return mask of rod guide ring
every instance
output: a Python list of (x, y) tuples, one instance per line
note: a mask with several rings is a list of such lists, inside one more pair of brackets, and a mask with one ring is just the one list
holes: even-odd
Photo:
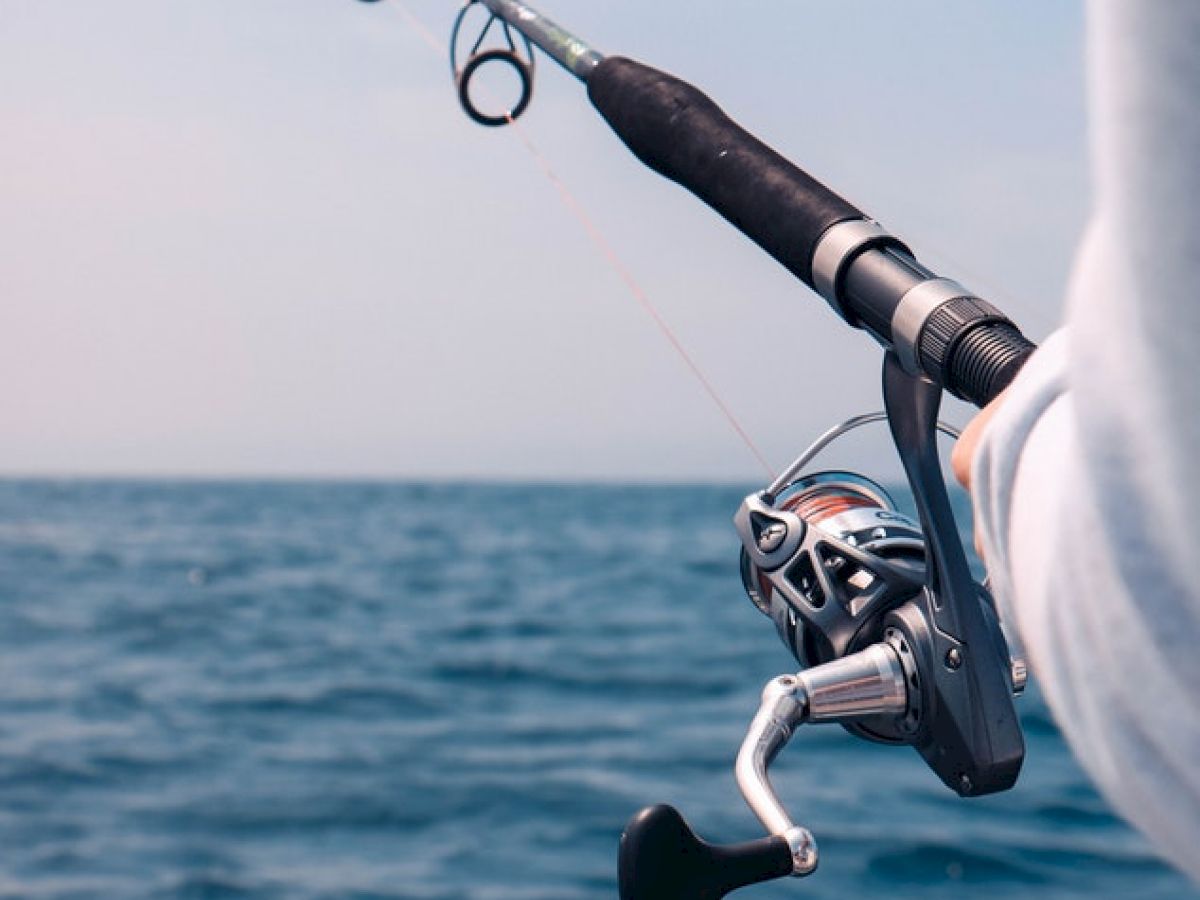
[[(502, 126), (519, 117), (529, 105), (532, 93), (532, 77), (529, 65), (513, 51), (505, 48), (495, 48), (472, 55), (458, 76), (458, 97), (463, 109), (470, 118), (479, 124), (491, 127)], [(503, 114), (490, 115), (481, 111), (473, 102), (470, 95), (470, 80), (480, 67), (491, 62), (504, 62), (515, 70), (520, 80), (521, 90), (520, 96), (516, 104)]]
[[(475, 123), (490, 127), (502, 126), (513, 121), (525, 111), (531, 99), (535, 61), (533, 46), (528, 36), (518, 31), (520, 45), (514, 38), (514, 29), (481, 0), (467, 0), (456, 16), (449, 45), (451, 69), (461, 107)], [(478, 108), (470, 96), (470, 81), (482, 66), (493, 62), (508, 64), (518, 75), (521, 93), (516, 103), (507, 111), (498, 115), (489, 115)], [(465, 48), (466, 63), (460, 67), (460, 35), (469, 13), (477, 7), (487, 15), (475, 41)], [(489, 34), (498, 22), (498, 36), (504, 42), (498, 46), (482, 49)]]

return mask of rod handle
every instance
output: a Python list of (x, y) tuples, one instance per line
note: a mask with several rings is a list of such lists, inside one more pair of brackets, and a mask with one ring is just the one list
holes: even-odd
[(591, 102), (627, 146), (646, 165), (694, 193), (808, 285), (812, 286), (812, 254), (823, 231), (841, 221), (864, 218), (864, 214), (735, 123), (704, 93), (680, 79), (627, 58), (608, 55), (593, 71), (586, 82)]

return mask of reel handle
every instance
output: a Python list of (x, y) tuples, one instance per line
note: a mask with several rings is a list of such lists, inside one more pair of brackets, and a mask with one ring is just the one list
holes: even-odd
[(657, 805), (643, 809), (631, 819), (621, 838), (619, 856), (619, 895), (622, 900), (716, 900), (741, 887), (793, 874), (792, 852), (783, 836), (772, 836), (749, 842), (727, 845), (713, 845), (699, 838), (676, 809), (668, 805)]

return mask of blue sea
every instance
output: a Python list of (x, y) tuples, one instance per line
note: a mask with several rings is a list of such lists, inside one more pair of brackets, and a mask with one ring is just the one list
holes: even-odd
[[(643, 805), (671, 802), (710, 840), (732, 843), (762, 835), (732, 782), (732, 762), (765, 680), (794, 666), (772, 628), (741, 594), (731, 516), (744, 492), (739, 487), (69, 481), (0, 481), (0, 897), (391, 898), (506, 900), (614, 898), (617, 842), (624, 822)], [(910, 749), (870, 746), (832, 725), (803, 728), (774, 766), (775, 784), (798, 820), (816, 832), (823, 858), (815, 876), (752, 887), (734, 895), (749, 898), (1197, 897), (1111, 812), (1070, 757), (1034, 687), (1020, 702), (1030, 753), (1019, 785), (1006, 795), (961, 801), (944, 788)]]

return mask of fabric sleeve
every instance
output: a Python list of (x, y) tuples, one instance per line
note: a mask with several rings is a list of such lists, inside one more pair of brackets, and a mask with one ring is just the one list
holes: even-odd
[(1096, 207), (1074, 267), (1065, 326), (1034, 355), (985, 431), (974, 461), (972, 486), (984, 551), (1002, 612), (1018, 631), (1042, 690), (1071, 748), (1114, 807), (1146, 833), (1162, 853), (1200, 882), (1200, 579), (1195, 570), (1195, 511), (1200, 509), (1200, 35), (1200, 5), (1189, 0), (1094, 0), (1089, 6), (1089, 80)]

